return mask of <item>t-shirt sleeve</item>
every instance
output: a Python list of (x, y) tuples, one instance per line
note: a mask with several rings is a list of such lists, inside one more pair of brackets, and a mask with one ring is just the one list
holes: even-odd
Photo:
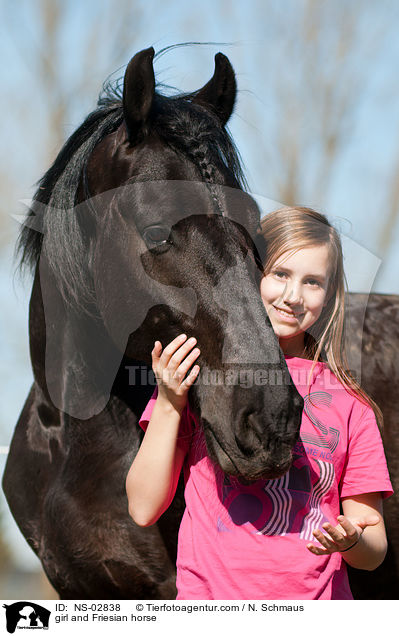
[(373, 410), (357, 402), (353, 409), (349, 425), (349, 434), (347, 455), (340, 483), (340, 497), (347, 497), (374, 492), (381, 492), (383, 499), (393, 494), (392, 486), (389, 475), (382, 441)]
[[(188, 451), (196, 422), (195, 418), (191, 412), (187, 402), (187, 404), (182, 413), (177, 440), (177, 445), (186, 452)], [(138, 422), (141, 428), (146, 431), (149, 422), (154, 408), (158, 393), (158, 387), (156, 387), (151, 397)]]

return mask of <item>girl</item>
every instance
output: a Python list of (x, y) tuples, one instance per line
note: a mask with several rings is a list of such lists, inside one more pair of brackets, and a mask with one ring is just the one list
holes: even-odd
[(352, 599), (345, 564), (371, 571), (383, 561), (387, 547), (382, 511), (382, 498), (393, 494), (376, 419), (381, 420), (381, 413), (348, 372), (344, 352), (344, 279), (342, 251), (339, 236), (324, 216), (310, 209), (297, 207), (277, 210), (262, 220), (262, 231), (268, 245), (260, 293), (293, 379), (304, 400), (300, 437), (293, 451), (293, 465), (282, 478), (243, 483), (237, 478), (225, 475), (207, 456), (203, 434), (187, 403), (188, 392), (201, 368), (195, 363), (201, 353), (194, 339), (182, 334), (162, 350), (161, 342), (156, 342), (151, 356), (158, 385), (139, 422), (146, 433), (128, 474), (126, 484), (130, 514), (137, 524), (144, 526), (154, 524), (172, 502), (181, 470), (184, 465), (186, 507), (179, 532), (177, 564), (177, 599)]

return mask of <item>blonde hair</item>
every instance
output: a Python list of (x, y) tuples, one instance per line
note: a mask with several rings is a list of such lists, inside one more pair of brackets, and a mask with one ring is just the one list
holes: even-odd
[(261, 220), (261, 232), (266, 242), (266, 253), (263, 263), (264, 275), (268, 274), (276, 261), (285, 253), (320, 245), (327, 245), (330, 255), (330, 273), (327, 291), (327, 301), (317, 321), (305, 335), (305, 344), (304, 353), (307, 358), (313, 360), (310, 377), (317, 362), (323, 360), (349, 393), (357, 397), (373, 409), (379, 426), (382, 426), (383, 419), (381, 409), (360, 386), (349, 370), (345, 349), (345, 287), (347, 287), (343, 264), (343, 257), (341, 241), (338, 233), (325, 216), (310, 208), (297, 206), (280, 208), (269, 214)]

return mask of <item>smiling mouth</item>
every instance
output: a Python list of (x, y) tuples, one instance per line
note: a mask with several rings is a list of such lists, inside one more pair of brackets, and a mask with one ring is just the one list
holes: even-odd
[(281, 315), (285, 317), (294, 318), (299, 318), (304, 314), (302, 313), (295, 314), (294, 312), (290, 312), (282, 309), (273, 305), (274, 309)]

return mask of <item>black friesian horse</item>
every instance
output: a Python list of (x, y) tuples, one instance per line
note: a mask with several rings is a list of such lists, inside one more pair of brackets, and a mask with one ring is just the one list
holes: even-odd
[[(226, 57), (217, 53), (213, 78), (195, 93), (166, 97), (155, 91), (152, 48), (138, 53), (127, 66), (122, 94), (108, 90), (94, 111), (68, 141), (42, 180), (20, 238), (21, 262), (30, 264), (35, 273), (30, 305), (29, 328), (34, 382), (15, 431), (2, 484), (12, 513), (61, 598), (174, 598), (177, 533), (184, 506), (181, 481), (173, 504), (151, 528), (139, 528), (128, 515), (124, 479), (144, 433), (136, 423), (153, 390), (147, 375), (154, 340), (166, 343), (182, 332), (195, 336), (201, 344), (201, 376), (190, 392), (190, 405), (204, 428), (209, 455), (227, 473), (249, 479), (278, 477), (288, 471), (301, 420), (302, 400), (292, 383), (245, 386), (236, 381), (212, 381), (215, 371), (239, 378), (241, 371), (259, 370), (268, 374), (286, 372), (286, 365), (259, 295), (262, 241), (258, 234), (260, 210), (242, 188), (244, 181), (237, 153), (225, 127), (234, 107), (236, 87), (234, 71)], [(381, 337), (377, 308), (372, 306), (370, 337)], [(371, 385), (364, 386), (381, 402), (368, 358)], [(354, 299), (353, 319), (361, 331), (363, 324)], [(399, 311), (393, 298), (386, 307)], [(394, 365), (388, 372), (393, 382)]]
[(152, 345), (157, 338), (165, 344), (184, 331), (201, 341), (201, 373), (205, 379), (190, 390), (190, 405), (202, 420), (209, 454), (226, 472), (247, 479), (279, 477), (290, 468), (293, 447), (298, 436), (303, 402), (293, 383), (271, 386), (268, 391), (256, 383), (250, 389), (236, 382), (211, 381), (214, 371), (234, 373), (254, 367), (268, 373), (286, 371), (286, 364), (259, 295), (260, 261), (256, 243), (260, 209), (244, 191), (239, 158), (225, 127), (232, 112), (236, 95), (235, 73), (225, 55), (216, 54), (214, 76), (200, 91), (168, 98), (155, 91), (152, 48), (135, 54), (126, 69), (122, 97), (108, 91), (99, 106), (70, 138), (40, 183), (31, 212), (21, 235), (22, 262), (30, 263), (35, 272), (30, 308), (30, 343), (34, 382), (17, 425), (2, 483), (13, 515), (61, 598), (175, 598), (176, 537), (183, 506), (181, 489), (173, 505), (153, 528), (139, 528), (129, 518), (125, 488), (126, 475), (143, 435), (137, 421), (154, 388), (142, 379), (142, 363), (150, 365)]
[[(368, 296), (363, 294), (349, 294), (346, 307), (347, 323), (348, 353), (351, 360), (361, 360), (361, 385), (380, 407), (384, 418), (384, 424), (382, 435), (391, 478), (395, 494), (384, 502), (384, 515), (388, 539), (388, 553), (382, 565), (372, 572), (349, 568), (349, 576), (352, 593), (356, 599), (399, 599), (399, 429), (398, 425), (399, 393), (399, 295), (372, 294)], [(370, 466), (371, 475), (374, 467)]]

